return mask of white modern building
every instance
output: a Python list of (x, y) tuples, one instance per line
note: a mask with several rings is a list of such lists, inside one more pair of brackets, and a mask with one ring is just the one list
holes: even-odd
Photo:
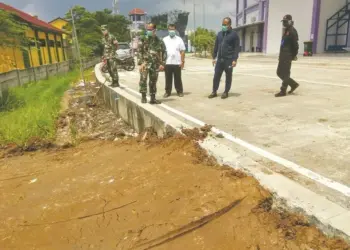
[(289, 14), (293, 17), (294, 23), (299, 35), (299, 41), (300, 53), (303, 53), (304, 41), (313, 41), (313, 53), (334, 52), (344, 51), (344, 48), (350, 47), (350, 0), (236, 0), (236, 20), (233, 20), (234, 29), (238, 32), (241, 39), (241, 51), (248, 52), (262, 52), (270, 54), (275, 54), (279, 52), (281, 38), (283, 30), (281, 21), (284, 15)]

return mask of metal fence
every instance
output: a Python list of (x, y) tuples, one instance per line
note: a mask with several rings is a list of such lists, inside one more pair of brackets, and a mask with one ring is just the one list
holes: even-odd
[[(0, 73), (0, 99), (3, 95), (3, 92), (12, 87), (20, 86), (27, 83), (31, 82), (35, 82), (40, 80), (47, 79), (51, 76), (55, 76), (56, 75), (65, 73), (71, 70), (75, 65), (74, 61), (68, 61), (46, 65), (20, 70), (15, 70), (3, 73)], [(100, 58), (83, 58), (83, 68), (86, 69), (91, 67), (100, 62)]]

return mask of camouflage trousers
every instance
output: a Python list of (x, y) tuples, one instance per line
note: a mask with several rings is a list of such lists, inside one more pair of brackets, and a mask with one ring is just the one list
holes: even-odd
[(109, 73), (111, 78), (112, 78), (113, 83), (119, 82), (119, 78), (117, 66), (117, 61), (115, 59), (111, 58), (109, 59), (107, 59), (107, 69)]
[(146, 71), (140, 72), (140, 81), (139, 83), (140, 93), (147, 93), (147, 77), (149, 77), (149, 91), (150, 95), (155, 94), (156, 94), (157, 90), (156, 86), (158, 79), (158, 74), (159, 74), (157, 70), (153, 68), (148, 69), (144, 70)]

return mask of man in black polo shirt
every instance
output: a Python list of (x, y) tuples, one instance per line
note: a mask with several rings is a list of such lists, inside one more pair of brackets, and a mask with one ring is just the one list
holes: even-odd
[(292, 87), (291, 88), (288, 94), (294, 93), (295, 89), (299, 87), (299, 84), (290, 77), (291, 73), (291, 69), (292, 61), (296, 61), (299, 48), (298, 40), (298, 35), (297, 31), (294, 27), (294, 23), (291, 15), (284, 15), (282, 22), (285, 29), (283, 34), (280, 48), (279, 61), (277, 72), (278, 77), (282, 80), (282, 85), (279, 93), (275, 94), (276, 97), (281, 97), (286, 96), (288, 86)]
[(212, 98), (217, 97), (217, 92), (223, 72), (225, 71), (226, 77), (226, 81), (225, 90), (221, 97), (222, 99), (226, 99), (230, 90), (232, 82), (232, 78), (233, 68), (236, 67), (237, 61), (239, 54), (240, 42), (238, 34), (232, 29), (232, 23), (231, 18), (227, 17), (222, 20), (222, 30), (218, 33), (216, 38), (215, 45), (213, 53), (213, 65), (215, 65), (215, 72), (213, 82), (213, 92), (207, 97)]

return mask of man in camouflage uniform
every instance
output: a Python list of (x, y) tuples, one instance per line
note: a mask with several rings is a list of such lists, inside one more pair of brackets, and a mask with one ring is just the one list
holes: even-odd
[(156, 99), (156, 94), (157, 90), (156, 86), (158, 79), (158, 72), (164, 70), (165, 60), (165, 46), (162, 40), (156, 36), (156, 25), (151, 23), (147, 25), (147, 34), (145, 38), (141, 38), (140, 43), (138, 47), (138, 64), (140, 67), (140, 80), (139, 85), (142, 96), (141, 102), (146, 104), (147, 100), (146, 98), (147, 88), (147, 77), (149, 77), (149, 91), (151, 99), (149, 104), (160, 104), (161, 102)]
[(110, 75), (112, 79), (112, 84), (109, 86), (115, 87), (119, 87), (119, 79), (116, 60), (116, 51), (118, 47), (118, 42), (113, 35), (109, 33), (107, 29), (107, 25), (102, 25), (101, 28), (103, 34), (102, 43), (104, 47), (104, 57), (106, 58), (107, 62), (107, 68)]

